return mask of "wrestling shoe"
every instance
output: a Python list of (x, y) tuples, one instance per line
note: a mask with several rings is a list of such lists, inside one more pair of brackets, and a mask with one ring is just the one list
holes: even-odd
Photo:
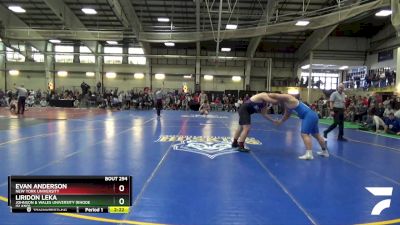
[(306, 160), (313, 160), (313, 156), (312, 152), (307, 151), (306, 154), (303, 155), (298, 157), (299, 159)]
[(323, 157), (329, 157), (329, 153), (328, 150), (321, 150), (317, 152), (317, 154)]
[(250, 149), (249, 149), (245, 147), (239, 147), (237, 150), (241, 152), (250, 152)]

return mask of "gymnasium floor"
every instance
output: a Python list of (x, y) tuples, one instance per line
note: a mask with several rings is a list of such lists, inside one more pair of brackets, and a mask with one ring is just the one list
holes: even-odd
[[(292, 118), (286, 123), (277, 127), (257, 116), (253, 116), (253, 129), (250, 134), (251, 153), (242, 153), (231, 150), (229, 140), (237, 125), (237, 113), (213, 113), (206, 119), (193, 112), (163, 111), (160, 119), (156, 119), (154, 111), (130, 111), (114, 112), (77, 110), (73, 111), (52, 109), (52, 113), (28, 111), (23, 119), (0, 117), (0, 221), (1, 225), (16, 224), (72, 224), (76, 225), (91, 224), (203, 224), (356, 224), (383, 221), (387, 223), (400, 223), (400, 140), (373, 135), (354, 130), (345, 130), (345, 135), (351, 141), (338, 143), (333, 132), (329, 138), (330, 158), (315, 157), (314, 161), (303, 161), (296, 158), (304, 152), (299, 133), (299, 119)], [(7, 202), (7, 175), (133, 175), (134, 201), (130, 214), (11, 214)], [(364, 187), (393, 187), (393, 195), (389, 197), (372, 196)], [(372, 209), (379, 201), (391, 198), (391, 205), (378, 216), (370, 214)], [(327, 126), (320, 125), (321, 130)]]

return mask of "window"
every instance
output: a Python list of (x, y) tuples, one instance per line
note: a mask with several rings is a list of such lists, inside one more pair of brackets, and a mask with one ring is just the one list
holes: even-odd
[(6, 50), (7, 54), (6, 52), (7, 61), (20, 62), (25, 62), (25, 56), (24, 56), (18, 52), (17, 52), (12, 49), (7, 47)]
[(39, 50), (34, 47), (31, 47), (32, 53), (32, 58), (33, 58), (35, 62), (44, 62), (44, 54), (39, 53)]
[[(131, 56), (128, 58), (129, 64), (134, 64), (145, 65), (146, 63), (146, 57), (140, 56)], [(129, 48), (129, 54), (142, 55), (144, 54), (144, 52), (142, 48)]]
[(90, 49), (88, 47), (84, 46), (80, 46), (80, 53), (84, 53), (85, 54), (80, 54), (79, 59), (80, 59), (80, 63), (95, 63), (95, 56), (93, 54), (89, 54), (87, 53), (92, 53)]
[[(336, 89), (337, 88), (339, 73), (323, 72), (313, 72), (312, 75), (312, 88), (318, 88), (328, 90)], [(307, 72), (303, 72), (302, 71), (301, 76), (305, 85), (306, 86), (307, 86), (308, 76), (309, 78), (309, 73)]]
[[(104, 62), (107, 64), (122, 64), (122, 56), (105, 56), (104, 58)], [(123, 51), (121, 47), (104, 47), (104, 53), (117, 54), (122, 54), (122, 50)]]
[(17, 49), (21, 52), (25, 52), (26, 48), (25, 50), (25, 45), (21, 45), (17, 44), (18, 45), (12, 45), (11, 44), (12, 48)]
[[(73, 54), (65, 54), (68, 53), (73, 53), (73, 46), (66, 46), (56, 45), (55, 48), (56, 55), (55, 56), (55, 61), (58, 63), (73, 63), (73, 58), (74, 58)], [(64, 53), (62, 54), (56, 54), (58, 53)]]

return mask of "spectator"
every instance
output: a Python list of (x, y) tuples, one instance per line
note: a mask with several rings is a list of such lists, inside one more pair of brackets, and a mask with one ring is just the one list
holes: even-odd
[(385, 123), (388, 127), (387, 133), (391, 134), (395, 134), (400, 135), (400, 120), (396, 118), (395, 119), (394, 113), (390, 113), (388, 118), (386, 118)]
[(47, 106), (47, 102), (45, 98), (42, 98), (40, 101), (40, 106), (42, 107), (46, 107)]
[(10, 104), (10, 110), (12, 113), (16, 113), (17, 107), (18, 102), (14, 99), (11, 99), (9, 106)]
[(374, 75), (370, 74), (366, 77), (366, 86), (367, 88), (371, 87), (371, 84), (373, 76)]
[(200, 95), (200, 103), (201, 105), (206, 101), (204, 100), (208, 100), (207, 96), (204, 92), (203, 90)]
[(26, 104), (30, 107), (34, 107), (33, 106), (35, 102), (35, 99), (33, 94), (30, 94), (26, 100)]
[(398, 110), (394, 113), (394, 116), (398, 119), (400, 119), (400, 109)]
[(388, 84), (390, 87), (393, 83), (393, 74), (394, 76), (393, 71), (392, 72), (388, 71), (386, 75)]
[(392, 71), (391, 74), (392, 79), (393, 77), (393, 84), (396, 84), (396, 72)]
[(383, 101), (383, 105), (385, 109), (386, 108), (391, 104), (391, 98), (387, 98)]
[(379, 82), (379, 87), (384, 87), (386, 86), (386, 82), (387, 76), (388, 71), (381, 73), (379, 78), (380, 84)]
[(400, 109), (400, 96), (397, 96), (397, 99), (394, 95), (392, 98), (393, 98), (393, 104), (392, 108), (398, 110)]
[(207, 116), (209, 114), (210, 110), (210, 106), (208, 102), (208, 100), (204, 100), (204, 103), (200, 105), (202, 106), (199, 107), (199, 110), (201, 115), (205, 115)]
[(375, 107), (376, 103), (376, 93), (372, 93), (372, 94), (373, 95), (369, 96), (368, 101), (368, 106), (370, 109), (371, 105), (374, 105)]
[(387, 128), (388, 128), (385, 123), (380, 117), (376, 116), (374, 112), (371, 110), (369, 113), (369, 117), (371, 117), (373, 122), (373, 124), (375, 127), (375, 132), (379, 132), (381, 127), (382, 129), (383, 127), (383, 129), (385, 133), (387, 132)]
[(99, 81), (96, 86), (97, 90), (97, 93), (100, 94), (101, 92), (101, 86), (102, 86), (100, 81)]
[(347, 116), (346, 120), (349, 121), (354, 122), (355, 117), (356, 109), (354, 105), (354, 103), (350, 103), (350, 105), (347, 109), (346, 112), (347, 110)]
[(395, 110), (392, 109), (390, 105), (386, 105), (388, 106), (386, 107), (383, 115), (383, 118), (388, 118), (391, 113), (393, 113), (394, 115), (395, 111)]
[(356, 107), (355, 106), (355, 110), (354, 121), (363, 122), (365, 121), (365, 117), (367, 116), (367, 110), (368, 110), (367, 106), (361, 103), (358, 103)]
[(373, 78), (372, 82), (373, 80), (373, 85), (374, 87), (378, 87), (379, 85), (380, 76), (378, 74), (374, 74)]
[(11, 102), (13, 98), (13, 94), (11, 90), (10, 89), (7, 93), (8, 106), (9, 105), (10, 105)]
[(376, 107), (375, 115), (376, 115), (381, 118), (385, 117), (384, 116), (385, 108), (383, 107), (383, 103), (379, 103), (377, 109)]
[(215, 105), (218, 111), (221, 111), (223, 107), (223, 106), (219, 97), (217, 97), (214, 102)]
[(3, 90), (0, 89), (0, 106), (6, 106), (7, 105), (6, 101), (5, 94), (3, 91)]
[(239, 98), (237, 102), (235, 104), (236, 109), (240, 109), (239, 108), (243, 103), (243, 102), (242, 98)]

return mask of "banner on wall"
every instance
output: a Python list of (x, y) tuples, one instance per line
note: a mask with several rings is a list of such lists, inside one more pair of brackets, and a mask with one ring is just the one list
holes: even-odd
[(53, 90), (54, 88), (53, 82), (49, 82), (48, 84), (48, 88), (49, 90)]
[(383, 51), (382, 52), (378, 52), (378, 62), (389, 60), (393, 59), (393, 49), (389, 50)]
[(182, 86), (182, 90), (184, 93), (188, 93), (189, 91), (188, 87), (186, 82), (184, 82)]

